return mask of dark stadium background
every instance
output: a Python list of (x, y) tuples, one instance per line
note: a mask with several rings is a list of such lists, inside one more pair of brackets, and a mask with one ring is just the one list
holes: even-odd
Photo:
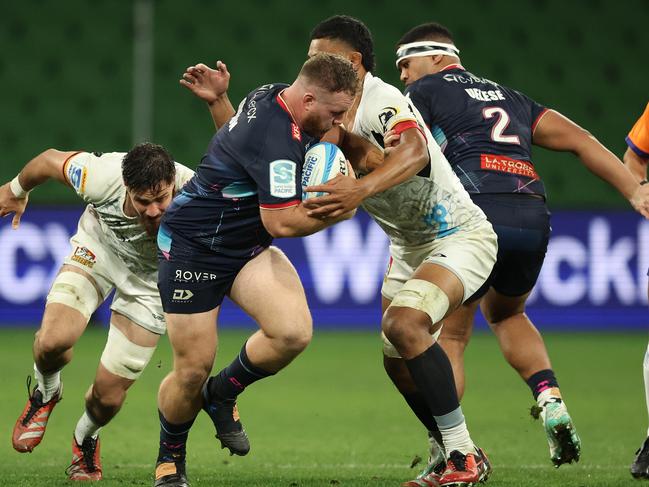
[[(329, 15), (344, 13), (363, 19), (374, 34), (378, 76), (401, 88), (393, 57), (395, 41), (411, 26), (434, 19), (453, 31), (466, 69), (520, 90), (584, 126), (620, 158), (626, 148), (624, 137), (649, 100), (648, 40), (649, 4), (646, 0), (441, 1), (327, 0), (318, 1), (96, 0), (2, 2), (0, 9), (0, 183), (10, 180), (29, 159), (48, 147), (66, 150), (127, 151), (133, 143), (148, 139), (166, 146), (179, 161), (195, 168), (214, 130), (206, 108), (177, 83), (190, 63), (225, 61), (232, 75), (230, 98), (234, 104), (256, 86), (270, 82), (291, 82), (305, 58), (310, 28)], [(588, 173), (573, 156), (536, 150), (534, 163), (546, 183), (555, 229), (553, 256), (530, 314), (548, 334), (549, 350), (584, 442), (584, 459), (578, 467), (551, 468), (540, 428), (527, 417), (528, 390), (503, 363), (492, 335), (480, 333), (467, 352), (469, 384), (464, 407), (476, 437), (482, 438), (496, 463), (493, 485), (627, 485), (627, 466), (647, 427), (640, 368), (647, 340), (646, 270), (649, 265), (649, 228), (614, 190)], [(352, 226), (326, 232), (310, 242), (283, 242), (305, 280), (319, 333), (303, 358), (270, 383), (250, 391), (241, 402), (257, 456), (233, 460), (215, 451), (208, 425), (195, 434), (191, 474), (197, 485), (215, 485), (214, 471), (223, 485), (397, 485), (414, 473), (407, 468), (414, 454), (425, 456), (425, 444), (417, 425), (381, 373), (376, 304), (385, 240), (375, 239), (365, 216)], [(23, 228), (13, 233), (6, 218), (0, 223), (0, 384), (6, 400), (0, 410), (0, 485), (63, 485), (69, 437), (103, 345), (105, 330), (94, 324), (76, 349), (76, 360), (65, 370), (66, 396), (42, 447), (31, 456), (20, 456), (7, 446), (11, 427), (25, 400), (23, 381), (31, 369), (30, 342), (37, 325), (48, 283), (82, 206), (73, 191), (51, 182), (33, 192)], [(136, 385), (123, 412), (103, 434), (107, 484), (148, 485), (156, 440), (155, 389), (171, 363), (165, 339), (141, 384)], [(345, 257), (346, 274), (335, 282), (317, 272), (332, 267), (318, 260), (317, 248), (329, 247), (326, 263), (335, 264), (335, 251), (344, 252), (349, 241), (364, 245), (367, 282), (352, 282), (354, 255)], [(251, 325), (233, 310), (223, 317), (220, 365), (228, 361), (244, 339), (239, 325)], [(337, 380), (356, 364), (364, 364), (357, 372), (363, 385)]]

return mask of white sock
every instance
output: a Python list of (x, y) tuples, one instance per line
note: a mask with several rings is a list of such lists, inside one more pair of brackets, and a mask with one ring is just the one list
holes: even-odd
[[(642, 370), (644, 377), (644, 388), (645, 398), (647, 401), (647, 413), (649, 413), (649, 344), (647, 344), (647, 350), (644, 355), (643, 370)], [(647, 437), (649, 437), (649, 428), (647, 431)]]
[(86, 411), (80, 418), (76, 426), (74, 433), (75, 439), (77, 444), (81, 445), (84, 439), (90, 437), (96, 438), (101, 427), (90, 417)]
[(460, 422), (462, 423), (448, 429), (440, 429), (442, 436), (447, 458), (452, 451), (456, 450), (464, 454), (475, 453), (475, 449), (474, 444), (470, 437), (465, 421)]
[(537, 400), (537, 404), (542, 407), (547, 401), (553, 398), (562, 398), (559, 388), (549, 388), (544, 390), (538, 395)]
[(61, 385), (60, 375), (60, 370), (52, 373), (48, 373), (44, 374), (39, 371), (36, 364), (34, 362), (34, 371), (38, 384), (38, 388), (41, 392), (43, 397), (43, 402), (48, 402), (59, 389)]

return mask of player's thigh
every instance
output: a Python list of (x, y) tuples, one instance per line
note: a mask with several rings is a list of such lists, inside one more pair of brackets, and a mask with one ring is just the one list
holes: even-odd
[(486, 320), (489, 324), (495, 324), (503, 321), (516, 315), (524, 312), (526, 301), (529, 296), (531, 291), (519, 296), (508, 296), (500, 293), (493, 288), (491, 288), (484, 297), (481, 303), (481, 310)]
[(166, 327), (160, 294), (157, 285), (157, 272), (143, 272), (135, 273), (131, 271), (124, 265), (121, 271), (122, 279), (115, 287), (115, 294), (111, 306), (112, 313), (111, 322), (125, 333), (137, 343), (142, 339), (141, 345), (154, 346), (157, 341), (157, 337), (165, 333)]
[(310, 334), (312, 324), (304, 290), (298, 275), (295, 269), (286, 256), (280, 249), (271, 246), (246, 264), (241, 270), (235, 279), (230, 292), (230, 298), (255, 320), (266, 334), (271, 335), (285, 334), (288, 329)]
[(217, 335), (216, 322), (220, 306), (204, 312), (186, 314), (172, 313), (165, 313), (168, 337), (173, 350), (174, 362), (174, 368), (193, 366), (205, 367), (209, 365), (210, 370), (215, 357), (217, 344)]
[(490, 276), (496, 261), (498, 246), (497, 237), (490, 223), (485, 220), (470, 229), (461, 229), (454, 233), (438, 239), (434, 241), (434, 246), (415, 273), (415, 276), (420, 275), (425, 279), (431, 282), (435, 282), (447, 294), (450, 304), (448, 310), (452, 311), (463, 302), (470, 301), (475, 294), (484, 284)]
[(86, 328), (90, 316), (101, 302), (102, 292), (94, 277), (88, 272), (74, 265), (64, 264), (55, 278), (47, 296), (47, 301), (40, 329), (37, 333), (38, 348), (55, 349), (68, 348), (74, 345)]
[(528, 294), (534, 286), (538, 278), (546, 253), (550, 235), (550, 214), (543, 199), (528, 195), (509, 194), (505, 195), (476, 195), (474, 200), (484, 211), (498, 236), (499, 249), (496, 264), (488, 282), (499, 294), (515, 298)]
[(479, 304), (479, 300), (475, 300), (470, 302), (466, 302), (459, 306), (445, 318), (441, 329), (440, 340), (447, 339), (468, 343), (472, 333), (475, 314)]

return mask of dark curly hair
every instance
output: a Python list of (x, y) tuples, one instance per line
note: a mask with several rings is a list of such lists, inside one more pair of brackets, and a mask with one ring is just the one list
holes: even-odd
[(321, 22), (315, 27), (311, 33), (310, 39), (330, 39), (343, 41), (353, 49), (361, 53), (362, 57), (362, 65), (368, 71), (372, 72), (375, 68), (375, 61), (374, 48), (372, 36), (369, 30), (362, 21), (346, 15), (335, 15)]
[(162, 146), (155, 144), (146, 142), (134, 146), (124, 157), (122, 161), (122, 176), (127, 189), (138, 191), (145, 191), (149, 190), (158, 191), (163, 183), (170, 184), (174, 182), (175, 176), (175, 165), (171, 155)]

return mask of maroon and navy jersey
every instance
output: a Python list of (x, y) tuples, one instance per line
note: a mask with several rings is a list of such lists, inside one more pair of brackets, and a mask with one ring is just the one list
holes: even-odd
[(259, 208), (280, 209), (300, 204), (302, 191), (300, 177), (305, 154), (313, 139), (299, 129), (279, 93), (288, 86), (284, 84), (263, 85), (252, 92), (241, 102), (235, 115), (213, 137), (195, 175), (184, 187), (165, 213), (158, 238), (158, 245), (163, 254), (170, 248), (174, 239), (181, 238), (208, 251), (236, 258), (254, 256), (273, 241), (261, 221)]
[(537, 173), (531, 157), (532, 137), (537, 123), (547, 109), (523, 94), (484, 78), (477, 77), (456, 64), (450, 66), (438, 73), (423, 77), (407, 87), (406, 94), (418, 109), (438, 144), (468, 193), (517, 193), (545, 195), (545, 188)]

